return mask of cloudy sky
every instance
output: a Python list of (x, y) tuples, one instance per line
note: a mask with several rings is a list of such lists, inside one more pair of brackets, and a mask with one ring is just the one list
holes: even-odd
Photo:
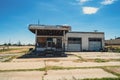
[(120, 0), (0, 0), (0, 44), (7, 43), (9, 42), (16, 43), (19, 41), (20, 41), (23, 43), (34, 43), (35, 39), (33, 34), (28, 30), (28, 25), (31, 24), (37, 24), (38, 20), (40, 21), (40, 24), (61, 25), (62, 23), (62, 25), (66, 24), (72, 26), (72, 30), (75, 31), (81, 31), (90, 32), (96, 30), (97, 30), (100, 32), (105, 32), (105, 39), (109, 39), (113, 38), (118, 37), (120, 36)]

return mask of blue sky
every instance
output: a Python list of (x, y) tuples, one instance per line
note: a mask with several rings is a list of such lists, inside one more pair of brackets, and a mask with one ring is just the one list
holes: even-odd
[(19, 41), (20, 41), (25, 44), (32, 43), (36, 42), (35, 41), (34, 34), (31, 33), (28, 29), (28, 25), (31, 24), (37, 24), (39, 18), (40, 23), (43, 24), (48, 24), (57, 25), (66, 24), (72, 26), (72, 30), (75, 31), (81, 31), (90, 32), (96, 30), (97, 30), (100, 32), (105, 32), (105, 39), (109, 39), (113, 38), (118, 37), (120, 36), (120, 0), (0, 0), (0, 44), (7, 43), (10, 41), (12, 43), (16, 43)]

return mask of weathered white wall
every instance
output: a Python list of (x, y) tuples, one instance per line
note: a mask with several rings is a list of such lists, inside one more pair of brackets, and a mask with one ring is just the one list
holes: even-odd
[(82, 50), (88, 50), (89, 46), (89, 40), (87, 39), (92, 38), (101, 38), (102, 40), (102, 47), (104, 47), (104, 34), (102, 33), (97, 32), (99, 33), (95, 32), (97, 33), (93, 32), (90, 32), (92, 33), (86, 32), (87, 33), (83, 32), (84, 33), (80, 32), (75, 32), (77, 33), (73, 32), (68, 32), (70, 33), (66, 33), (65, 44), (65, 48), (67, 51), (67, 47), (68, 43), (67, 44), (68, 37), (76, 37), (81, 38), (82, 42)]

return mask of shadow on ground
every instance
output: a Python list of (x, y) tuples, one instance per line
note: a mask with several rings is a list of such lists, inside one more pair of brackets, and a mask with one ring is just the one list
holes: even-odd
[(67, 57), (68, 55), (72, 55), (70, 54), (65, 54), (65, 52), (55, 52), (54, 56), (53, 54), (51, 54), (41, 55), (41, 53), (33, 51), (29, 52), (27, 52), (27, 53), (19, 57), (18, 56), (18, 60), (20, 58), (50, 58), (63, 57)]

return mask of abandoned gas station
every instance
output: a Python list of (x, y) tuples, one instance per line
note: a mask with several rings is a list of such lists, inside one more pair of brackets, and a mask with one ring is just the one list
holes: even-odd
[(104, 48), (104, 32), (76, 32), (71, 30), (71, 26), (63, 25), (45, 25), (31, 24), (30, 26), (29, 24), (29, 29), (31, 32), (35, 34), (35, 47), (36, 51), (42, 51), (50, 49), (56, 51), (99, 51)]

